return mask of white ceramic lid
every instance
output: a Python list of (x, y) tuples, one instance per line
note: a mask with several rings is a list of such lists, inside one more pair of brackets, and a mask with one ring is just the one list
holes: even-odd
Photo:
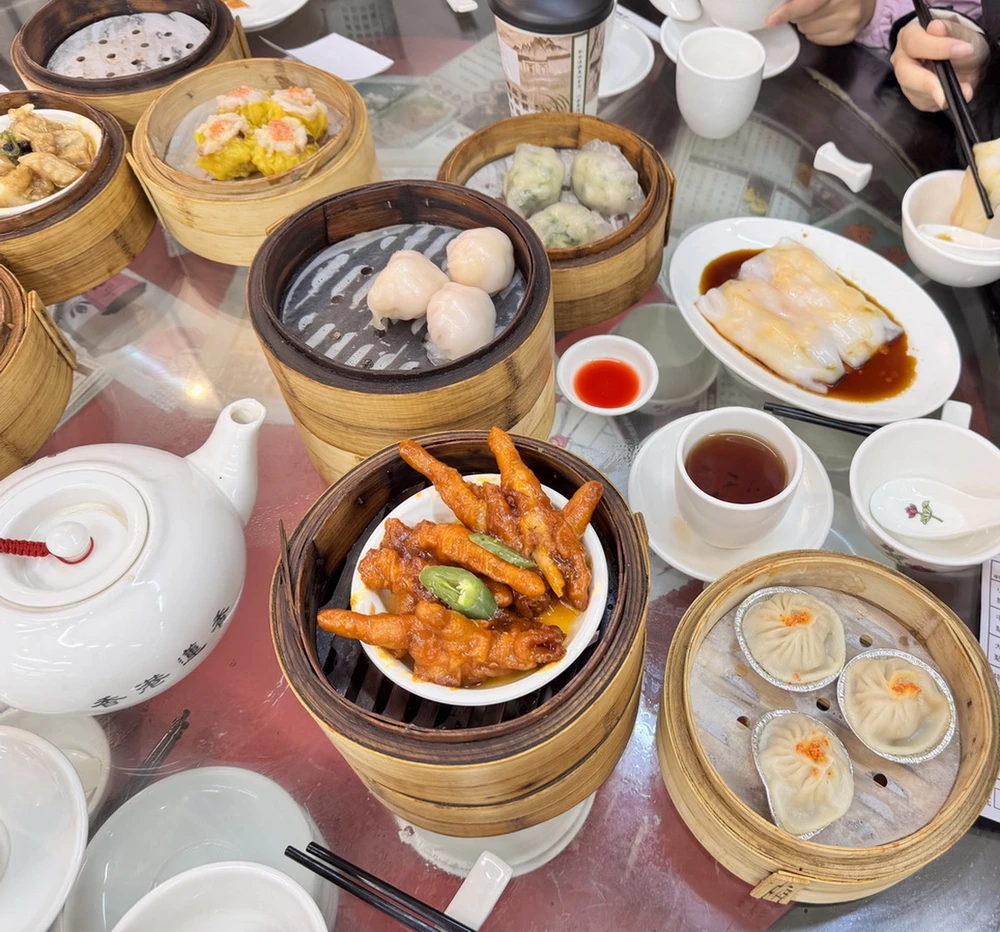
[(104, 464), (82, 462), (54, 465), (16, 483), (0, 499), (0, 537), (44, 542), (59, 556), (31, 557), (0, 555), (0, 600), (23, 609), (50, 609), (69, 605), (91, 598), (112, 585), (128, 571), (144, 548), (149, 528), (149, 511), (145, 500), (127, 473)]

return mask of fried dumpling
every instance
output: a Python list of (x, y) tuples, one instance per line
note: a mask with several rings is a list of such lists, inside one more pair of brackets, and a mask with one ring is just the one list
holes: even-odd
[(93, 161), (94, 157), (93, 146), (90, 139), (80, 130), (69, 128), (68, 129), (58, 130), (53, 134), (59, 158), (79, 168), (87, 168)]
[(20, 156), (19, 164), (26, 165), (33, 171), (50, 182), (57, 188), (66, 187), (82, 176), (82, 170), (53, 154), (42, 152), (33, 152)]
[(446, 274), (430, 260), (418, 252), (403, 250), (393, 254), (386, 267), (377, 275), (367, 296), (368, 306), (372, 314), (374, 326), (378, 329), (385, 329), (386, 321), (405, 320), (414, 320), (426, 314), (428, 305), (434, 293), (450, 282)]
[(512, 279), (515, 267), (513, 246), (508, 236), (498, 228), (487, 227), (465, 230), (449, 242), (447, 247), (448, 273), (454, 282), (483, 290), (489, 294), (495, 294), (507, 287)]
[(496, 322), (496, 311), (493, 301), (487, 292), (479, 288), (453, 282), (446, 284), (433, 294), (427, 306), (428, 355), (433, 363), (445, 363), (468, 355), (480, 349), (493, 339)]

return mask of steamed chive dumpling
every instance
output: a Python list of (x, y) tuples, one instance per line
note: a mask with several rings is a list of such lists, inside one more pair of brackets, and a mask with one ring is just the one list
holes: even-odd
[(524, 217), (529, 218), (539, 211), (558, 201), (565, 179), (565, 165), (555, 149), (522, 143), (517, 145), (512, 165), (504, 179), (504, 200), (513, 210)]

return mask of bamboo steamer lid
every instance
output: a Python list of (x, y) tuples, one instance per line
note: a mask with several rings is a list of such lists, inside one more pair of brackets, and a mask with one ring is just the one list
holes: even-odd
[(103, 138), (93, 163), (71, 189), (47, 202), (17, 215), (0, 218), (0, 261), (12, 271), (26, 289), (36, 291), (45, 305), (55, 304), (97, 286), (127, 267), (145, 246), (155, 226), (155, 216), (126, 160), (127, 142), (122, 128), (110, 115), (73, 98), (50, 92), (15, 91), (0, 95), (0, 113), (29, 103), (40, 109), (54, 109), (78, 113), (99, 126)]
[[(222, 0), (51, 0), (24, 24), (11, 45), (11, 61), (27, 88), (66, 94), (112, 114), (121, 124), (127, 134), (131, 134), (140, 116), (164, 89), (183, 76), (211, 64), (251, 57), (242, 29)], [(86, 27), (111, 17), (147, 13), (183, 13), (203, 23), (208, 30), (208, 37), (187, 56), (155, 69), (120, 77), (83, 78), (56, 73), (47, 67), (53, 52), (68, 38)]]
[(670, 222), (675, 188), (675, 177), (652, 145), (624, 127), (582, 114), (546, 112), (513, 117), (493, 123), (461, 141), (443, 160), (437, 179), (463, 185), (483, 166), (513, 154), (519, 142), (561, 149), (578, 149), (595, 138), (617, 145), (637, 172), (646, 199), (636, 216), (623, 227), (598, 242), (578, 247), (547, 250), (552, 270), (556, 331), (564, 331), (597, 324), (620, 314), (638, 302), (655, 284), (662, 265), (663, 250)]
[(50, 317), (36, 292), (27, 293), (9, 270), (0, 265), (0, 480), (29, 462), (56, 426), (64, 411), (70, 395), (76, 359), (73, 349)]
[[(960, 619), (928, 591), (897, 572), (867, 559), (822, 551), (795, 551), (759, 558), (733, 570), (704, 590), (687, 611), (671, 642), (657, 727), (657, 750), (664, 781), (672, 799), (694, 836), (729, 870), (753, 886), (752, 896), (779, 902), (825, 903), (852, 900), (879, 892), (909, 876), (953, 846), (974, 822), (992, 793), (1000, 763), (1000, 698), (992, 672), (977, 642)], [(943, 805), (920, 829), (889, 843), (862, 847), (837, 846), (787, 835), (744, 803), (725, 782), (709, 758), (695, 722), (690, 685), (698, 651), (717, 622), (752, 592), (774, 585), (821, 587), (860, 598), (890, 614), (931, 656), (954, 694), (959, 728), (954, 740), (962, 742), (957, 776)]]
[[(302, 63), (280, 59), (250, 59), (214, 65), (180, 79), (160, 95), (139, 120), (133, 139), (132, 164), (164, 226), (188, 250), (209, 259), (232, 265), (249, 266), (270, 229), (295, 212), (321, 198), (349, 188), (379, 180), (380, 176), (364, 101), (351, 85), (324, 71)], [(220, 182), (194, 176), (168, 164), (164, 157), (180, 123), (193, 109), (234, 88), (244, 85), (273, 90), (293, 86), (311, 87), (321, 101), (339, 111), (345, 121), (338, 133), (330, 134), (317, 153), (290, 170), (270, 176)]]
[[(571, 809), (604, 784), (623, 752), (634, 725), (641, 688), (649, 588), (648, 554), (644, 528), (612, 484), (590, 465), (555, 445), (515, 436), (518, 451), (542, 482), (568, 496), (586, 480), (603, 481), (606, 492), (591, 521), (609, 564), (609, 595), (598, 639), (567, 672), (542, 691), (500, 706), (448, 708), (419, 699), (381, 679), (356, 643), (337, 640), (323, 657), (318, 650), (316, 612), (331, 599), (331, 585), (344, 572), (349, 580), (364, 541), (384, 514), (426, 482), (402, 462), (394, 446), (372, 457), (335, 484), (312, 507), (284, 549), (271, 588), (271, 627), (280, 665), (294, 693), (376, 797), (402, 818), (433, 831), (466, 837), (501, 834), (538, 824)], [(418, 439), (432, 454), (466, 474), (497, 471), (483, 432), (446, 432)]]
[[(538, 239), (523, 220), (491, 198), (463, 187), (428, 181), (392, 181), (355, 189), (316, 203), (292, 217), (273, 232), (254, 260), (246, 288), (250, 316), (265, 354), (318, 471), (332, 482), (366, 457), (408, 436), (450, 428), (487, 429), (493, 425), (546, 439), (554, 418), (554, 336), (548, 263)], [(293, 274), (325, 247), (384, 227), (425, 222), (460, 228), (493, 226), (505, 232), (514, 246), (515, 263), (525, 282), (525, 297), (507, 329), (484, 349), (450, 364), (421, 372), (379, 371), (342, 364), (297, 337), (281, 320), (284, 297)]]

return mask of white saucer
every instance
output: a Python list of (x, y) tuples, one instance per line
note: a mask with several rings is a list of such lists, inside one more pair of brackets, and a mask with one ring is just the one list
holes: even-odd
[[(784, 24), (771, 29), (758, 30), (752, 33), (764, 47), (766, 55), (763, 77), (767, 79), (781, 74), (794, 64), (800, 51), (800, 41), (797, 31), (790, 24)], [(692, 32), (715, 25), (707, 15), (702, 15), (699, 19), (689, 22), (679, 22), (668, 17), (662, 23), (660, 34), (660, 44), (665, 54), (676, 64), (680, 42)]]
[(291, 16), (308, 3), (308, 0), (241, 0), (247, 5), (231, 9), (232, 14), (240, 19), (245, 32), (257, 32), (273, 27)]
[(87, 801), (88, 815), (92, 818), (103, 803), (107, 794), (111, 769), (111, 754), (108, 739), (100, 723), (91, 716), (75, 715), (43, 715), (12, 709), (0, 710), (0, 725), (19, 728), (37, 735), (52, 743), (67, 757), (81, 779)]
[(604, 48), (599, 87), (599, 98), (602, 99), (618, 95), (634, 88), (644, 80), (651, 70), (654, 63), (654, 50), (650, 39), (637, 28), (616, 15), (611, 22), (611, 31)]
[(88, 827), (86, 800), (80, 779), (67, 758), (51, 743), (30, 732), (4, 725), (0, 729), (0, 927), (11, 932), (46, 932), (69, 893), (83, 856)]
[(632, 509), (643, 514), (649, 535), (650, 548), (668, 564), (687, 575), (707, 582), (752, 559), (770, 554), (789, 550), (822, 548), (832, 526), (834, 499), (830, 481), (818, 458), (808, 446), (800, 441), (803, 451), (803, 472), (800, 485), (785, 516), (775, 529), (755, 544), (743, 548), (728, 550), (711, 546), (696, 535), (680, 515), (674, 496), (674, 460), (678, 439), (695, 413), (674, 421), (652, 434), (641, 447), (631, 467), (628, 486), (628, 499)]
[(329, 923), (336, 912), (336, 887), (283, 856), (287, 844), (303, 848), (311, 841), (324, 842), (306, 812), (278, 784), (252, 771), (231, 767), (207, 767), (176, 773), (150, 786), (126, 802), (99, 829), (87, 847), (80, 872), (56, 927), (56, 932), (108, 932), (147, 893), (162, 882), (194, 867), (221, 861), (250, 861), (279, 869), (305, 888), (317, 903)]

